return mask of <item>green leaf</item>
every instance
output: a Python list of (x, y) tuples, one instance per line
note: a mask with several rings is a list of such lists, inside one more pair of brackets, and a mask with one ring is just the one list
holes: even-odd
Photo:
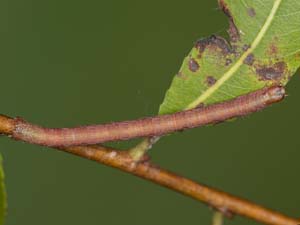
[(4, 173), (2, 165), (2, 158), (0, 154), (0, 225), (3, 225), (4, 223), (6, 212), (7, 205), (6, 198), (6, 194), (4, 182)]
[(194, 108), (201, 105), (206, 105), (224, 101), (237, 97), (262, 88), (266, 86), (279, 85), (286, 85), (289, 80), (299, 67), (300, 63), (300, 1), (296, 0), (219, 0), (219, 5), (229, 18), (229, 32), (230, 40), (228, 43), (224, 38), (213, 36), (209, 38), (199, 40), (185, 59), (182, 66), (174, 79), (170, 88), (167, 93), (159, 111), (160, 114), (167, 114), (188, 109)]

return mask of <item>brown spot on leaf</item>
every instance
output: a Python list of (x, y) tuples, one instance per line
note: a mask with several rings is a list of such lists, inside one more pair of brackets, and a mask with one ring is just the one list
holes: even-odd
[(187, 80), (187, 76), (182, 72), (180, 70), (177, 74), (177, 78), (178, 77), (182, 79)]
[(232, 60), (230, 59), (226, 59), (225, 67), (226, 66), (230, 66), (228, 65), (232, 64)]
[(278, 47), (277, 46), (273, 41), (268, 48), (267, 50), (267, 54), (271, 56), (276, 56), (278, 53)]
[(249, 8), (248, 7), (247, 12), (250, 17), (255, 17), (256, 16), (256, 12), (254, 8)]
[(243, 51), (247, 51), (251, 46), (247, 44), (243, 45), (242, 51), (243, 49)]
[(210, 87), (214, 85), (217, 81), (213, 76), (207, 76), (206, 81), (207, 85)]
[(196, 60), (192, 58), (190, 58), (189, 61), (189, 67), (190, 71), (195, 72), (197, 72), (199, 70), (200, 66)]
[(268, 46), (267, 47), (266, 52), (267, 56), (274, 58), (278, 58), (279, 52), (279, 48), (278, 46), (279, 40), (278, 36), (274, 36), (272, 39), (272, 40)]
[(255, 60), (255, 58), (253, 54), (251, 52), (246, 58), (244, 61), (244, 64), (251, 66), (252, 66)]
[(229, 18), (229, 27), (228, 31), (230, 38), (232, 42), (236, 42), (240, 40), (240, 36), (239, 31), (236, 26), (234, 22), (233, 17), (230, 11), (228, 6), (225, 2), (224, 0), (219, 0), (219, 5), (221, 9)]
[(231, 50), (228, 43), (227, 42), (224, 38), (218, 37), (213, 35), (213, 36), (210, 37), (211, 45), (207, 46), (210, 47), (213, 49), (215, 46), (221, 49), (223, 54), (226, 55), (230, 53), (231, 51)]
[(231, 42), (236, 42), (240, 40), (240, 35), (238, 30), (236, 26), (233, 21), (234, 20), (230, 20), (230, 25), (228, 31), (230, 38), (233, 41)]
[(221, 49), (222, 53), (225, 55), (227, 55), (231, 53), (232, 51), (227, 41), (223, 38), (218, 36), (212, 35), (211, 37), (198, 40), (195, 45), (195, 46), (199, 51), (199, 53), (198, 57), (201, 58), (202, 56), (202, 54), (206, 48), (209, 48), (213, 50), (218, 49), (216, 48)]
[(300, 58), (300, 52), (295, 55), (296, 60), (298, 60), (299, 62)]
[(286, 72), (287, 68), (287, 66), (285, 62), (278, 62), (271, 66), (257, 66), (256, 68), (256, 72), (259, 76), (261, 80), (271, 80), (280, 81), (284, 76)]

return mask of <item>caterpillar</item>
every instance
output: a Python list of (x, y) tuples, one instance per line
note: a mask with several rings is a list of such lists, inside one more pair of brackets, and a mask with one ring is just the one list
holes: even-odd
[(30, 143), (48, 146), (57, 147), (83, 145), (88, 145), (112, 141), (124, 140), (141, 137), (145, 137), (160, 136), (177, 131), (222, 122), (232, 118), (244, 116), (262, 109), (274, 103), (281, 101), (285, 96), (285, 89), (279, 85), (262, 89), (236, 98), (228, 101), (194, 109), (175, 113), (173, 114), (144, 118), (132, 121), (116, 122), (108, 124), (93, 125), (71, 128), (45, 128), (31, 124), (21, 119), (14, 119), (15, 127), (13, 131), (12, 138), (25, 141)]

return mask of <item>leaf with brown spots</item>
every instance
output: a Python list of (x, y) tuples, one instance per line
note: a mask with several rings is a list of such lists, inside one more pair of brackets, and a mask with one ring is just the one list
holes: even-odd
[(226, 40), (222, 37), (214, 36), (198, 40), (189, 54), (185, 59), (178, 73), (174, 78), (171, 86), (166, 95), (163, 103), (161, 104), (159, 114), (166, 114), (193, 108), (198, 106), (221, 102), (249, 93), (267, 86), (278, 85), (286, 85), (290, 78), (296, 71), (300, 64), (299, 51), (300, 53), (300, 1), (296, 0), (219, 0), (219, 6), (229, 18), (229, 29), (228, 29), (230, 40)]

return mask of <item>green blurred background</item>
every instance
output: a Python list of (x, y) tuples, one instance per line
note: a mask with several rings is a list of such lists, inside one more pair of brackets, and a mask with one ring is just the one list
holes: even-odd
[[(1, 86), (0, 91), (1, 113), (13, 116), (20, 116), (32, 122), (46, 126), (55, 127), (73, 126), (131, 119), (155, 114), (174, 75), (178, 70), (184, 57), (198, 38), (215, 34), (226, 35), (227, 19), (217, 7), (217, 0), (155, 1), (120, 0), (102, 1), (91, 0), (81, 1), (53, 0), (49, 1), (31, 0), (2, 0), (0, 4), (0, 41), (1, 45), (0, 60)], [(3, 136), (0, 142), (0, 148), (4, 158), (8, 196), (8, 212), (7, 225), (62, 225), (103, 224), (107, 225), (200, 224), (210, 224), (212, 212), (203, 204), (148, 182), (87, 160), (46, 148), (13, 141)], [(154, 161), (164, 167), (206, 184), (246, 198), (296, 217), (300, 218), (299, 141), (298, 128), (300, 107), (297, 99), (300, 95), (296, 88), (300, 83), (299, 75), (295, 75), (288, 87), (289, 96), (283, 103), (246, 118), (216, 126), (196, 129), (163, 138), (151, 152)], [(252, 221), (238, 217), (233, 221), (225, 224), (257, 224)], [(131, 143), (115, 143), (117, 147), (128, 147)]]

